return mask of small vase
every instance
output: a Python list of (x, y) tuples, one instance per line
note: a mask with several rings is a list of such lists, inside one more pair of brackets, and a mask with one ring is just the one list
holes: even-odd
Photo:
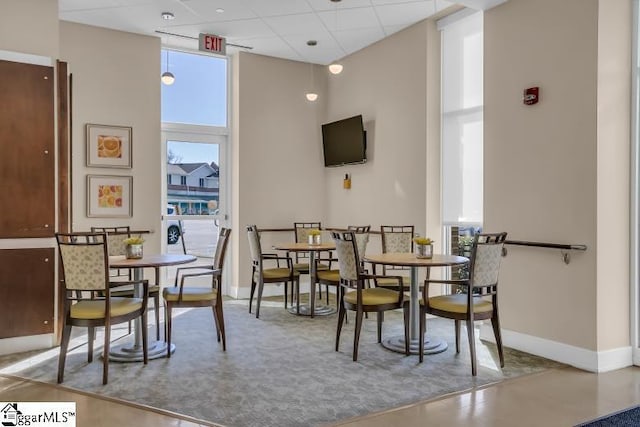
[(317, 245), (321, 244), (321, 235), (317, 234), (319, 235), (308, 235), (308, 243), (311, 245)]
[(143, 245), (141, 244), (131, 244), (126, 246), (126, 258), (129, 259), (141, 259), (143, 256)]
[(433, 245), (429, 244), (430, 245), (416, 245), (416, 257), (419, 258), (423, 258), (428, 259), (432, 258), (433, 252)]

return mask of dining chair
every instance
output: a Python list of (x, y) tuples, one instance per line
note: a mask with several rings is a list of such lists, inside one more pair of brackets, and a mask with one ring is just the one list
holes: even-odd
[[(294, 235), (296, 243), (308, 242), (309, 232), (312, 230), (322, 230), (321, 222), (294, 222)], [(294, 254), (287, 253), (287, 256), (293, 257), (294, 261), (293, 266), (294, 270), (301, 274), (310, 274), (309, 259), (309, 252), (294, 252)], [(323, 256), (323, 251), (321, 251), (316, 259), (316, 272), (330, 269), (330, 260), (332, 256), (331, 251), (327, 251)], [(320, 285), (318, 295), (321, 300), (322, 297), (322, 290)], [(313, 283), (313, 278), (310, 278), (310, 283)], [(293, 299), (293, 292), (291, 296)]]
[[(405, 354), (409, 356), (409, 306), (404, 304), (404, 292), (379, 287), (369, 288), (365, 287), (365, 280), (370, 279), (380, 279), (384, 277), (365, 273), (359, 255), (356, 234), (350, 230), (346, 232), (332, 232), (331, 235), (335, 242), (340, 274), (340, 299), (335, 351), (339, 351), (339, 340), (347, 309), (356, 312), (356, 317), (354, 337), (353, 360), (357, 362), (359, 339), (364, 313), (371, 312), (377, 312), (377, 337), (378, 343), (382, 342), (382, 312), (403, 308), (404, 320)], [(390, 277), (384, 276), (388, 279), (394, 278), (399, 287), (402, 280), (400, 276)]]
[[(142, 324), (146, 324), (147, 316), (147, 298), (116, 297), (111, 295), (110, 288), (111, 287), (107, 235), (103, 233), (55, 233), (63, 274), (61, 292), (64, 296), (64, 322), (61, 341), (57, 380), (58, 384), (63, 382), (65, 362), (73, 326), (88, 327), (88, 363), (93, 361), (93, 346), (96, 327), (104, 327), (103, 367), (103, 385), (108, 383), (108, 374), (111, 326), (141, 317)], [(148, 361), (147, 332), (145, 327), (142, 332), (143, 348), (143, 360), (146, 365)], [(129, 285), (143, 286), (143, 294), (148, 293), (148, 280), (129, 281)], [(118, 286), (124, 282), (117, 282)]]
[[(211, 307), (213, 312), (217, 341), (222, 343), (223, 351), (226, 351), (226, 340), (223, 310), (222, 284), (221, 280), (226, 251), (232, 229), (221, 227), (219, 232), (213, 265), (206, 266), (181, 267), (177, 269), (174, 286), (163, 288), (163, 298), (165, 302), (165, 316), (167, 348), (167, 357), (171, 357), (172, 323), (172, 309), (178, 307)], [(185, 286), (185, 279), (204, 276), (211, 276), (211, 287), (205, 287)]]
[[(116, 227), (91, 227), (91, 232), (98, 233), (103, 232), (107, 234), (107, 239), (109, 251), (109, 256), (124, 256), (126, 253), (126, 245), (123, 241), (131, 236), (130, 226), (118, 226)], [(160, 288), (159, 284), (160, 276), (160, 272), (159, 267), (154, 267), (154, 284), (149, 286), (148, 297), (153, 299), (156, 330), (156, 339), (160, 341)], [(134, 297), (134, 292), (133, 287), (126, 284), (116, 288), (112, 288), (111, 295), (121, 297)], [(112, 273), (111, 280), (115, 281), (122, 277), (126, 277), (127, 282), (132, 280), (131, 269), (111, 269), (115, 270), (115, 274)], [(132, 332), (131, 322), (129, 324), (129, 333)]]
[[(299, 290), (299, 279), (300, 273), (293, 268), (293, 260), (287, 256), (283, 257), (276, 254), (264, 253), (262, 251), (259, 232), (256, 225), (250, 225), (246, 227), (248, 236), (250, 253), (252, 261), (252, 278), (250, 294), (249, 313), (251, 313), (254, 294), (257, 286), (258, 293), (257, 297), (256, 314), (256, 318), (259, 318), (260, 307), (264, 285), (266, 283), (284, 283), (284, 300), (285, 310), (287, 307), (287, 301), (288, 283), (292, 284), (291, 292), (296, 291), (296, 301), (298, 314), (300, 305)], [(286, 263), (286, 268), (280, 266), (280, 262)]]
[[(332, 258), (324, 261), (329, 261), (329, 265), (330, 269), (321, 270), (317, 270), (315, 281), (319, 284), (319, 286), (325, 285), (326, 289), (326, 303), (329, 304), (329, 287), (335, 287), (336, 291), (336, 303), (338, 304), (340, 300), (339, 298), (340, 282), (339, 268), (331, 268), (333, 262), (337, 263), (337, 258)], [(358, 251), (361, 258), (364, 256), (369, 239), (370, 226), (348, 226), (347, 230), (355, 233), (356, 242), (358, 246)]]
[[(381, 244), (383, 253), (412, 253), (414, 248), (413, 245), (414, 229), (414, 225), (384, 225), (380, 227), (381, 235)], [(385, 275), (393, 274), (402, 276), (402, 289), (406, 291), (410, 290), (410, 267), (394, 266), (382, 266), (382, 274)], [(400, 289), (395, 281), (387, 279), (381, 279), (374, 282), (377, 287), (387, 287), (393, 289)]]
[[(423, 362), (424, 336), (426, 325), (425, 319), (427, 314), (453, 319), (455, 323), (456, 353), (460, 353), (460, 323), (465, 320), (468, 335), (472, 369), (472, 375), (477, 376), (477, 365), (475, 344), (474, 321), (491, 319), (499, 356), (500, 366), (504, 368), (504, 358), (499, 320), (498, 301), (498, 279), (503, 247), (507, 232), (499, 233), (484, 233), (476, 234), (473, 241), (469, 266), (469, 277), (465, 279), (444, 280), (426, 278), (420, 307), (419, 360)], [(434, 283), (456, 285), (458, 289), (463, 289), (463, 293), (453, 293), (435, 296), (429, 296), (429, 285)]]

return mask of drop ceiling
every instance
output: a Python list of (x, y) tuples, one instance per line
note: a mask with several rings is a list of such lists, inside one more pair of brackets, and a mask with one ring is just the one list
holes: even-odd
[[(326, 0), (59, 0), (59, 16), (61, 20), (124, 31), (160, 37), (164, 46), (182, 49), (198, 50), (198, 35), (202, 33), (215, 34), (226, 38), (228, 55), (240, 50), (276, 57), (319, 64), (327, 64), (348, 55), (422, 20), (458, 4), (485, 10), (505, 0), (363, 0), (344, 0), (337, 2)], [(162, 18), (162, 12), (171, 12), (175, 18), (169, 21)], [(307, 46), (308, 40), (317, 40), (317, 46)]]

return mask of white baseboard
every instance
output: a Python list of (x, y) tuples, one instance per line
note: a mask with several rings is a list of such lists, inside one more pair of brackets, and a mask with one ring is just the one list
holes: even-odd
[(44, 334), (40, 335), (0, 339), (0, 355), (3, 355), (27, 351), (51, 348), (54, 344), (54, 339), (53, 334)]
[[(501, 333), (504, 346), (573, 366), (577, 368), (592, 372), (605, 372), (619, 369), (633, 365), (632, 347), (628, 346), (604, 351), (594, 351), (542, 338), (508, 330), (502, 329)], [(495, 343), (492, 326), (487, 322), (480, 327), (480, 339)]]

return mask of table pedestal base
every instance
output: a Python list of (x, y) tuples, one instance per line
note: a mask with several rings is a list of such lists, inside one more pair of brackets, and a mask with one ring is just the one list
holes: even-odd
[[(423, 354), (427, 355), (431, 354), (435, 354), (443, 352), (448, 348), (448, 344), (442, 340), (425, 337), (424, 350)], [(405, 353), (405, 343), (404, 336), (398, 335), (383, 339), (382, 343), (383, 347), (395, 352), (401, 353)], [(410, 354), (419, 355), (419, 339), (412, 339), (410, 343)]]
[[(142, 346), (137, 346), (130, 343), (128, 344), (124, 344), (112, 347), (109, 353), (109, 360), (117, 362), (139, 362), (143, 361), (143, 351)], [(164, 341), (153, 341), (148, 343), (148, 359), (150, 360), (165, 357), (167, 356), (167, 343)], [(175, 345), (171, 343), (171, 353), (175, 353)]]
[[(330, 315), (335, 313), (338, 311), (334, 308), (329, 306), (320, 305), (316, 305), (314, 308), (314, 316), (321, 316)], [(301, 304), (299, 314), (297, 311), (297, 307), (294, 305), (287, 310), (293, 314), (297, 314), (303, 316), (311, 316), (311, 310), (310, 305), (306, 304)]]

